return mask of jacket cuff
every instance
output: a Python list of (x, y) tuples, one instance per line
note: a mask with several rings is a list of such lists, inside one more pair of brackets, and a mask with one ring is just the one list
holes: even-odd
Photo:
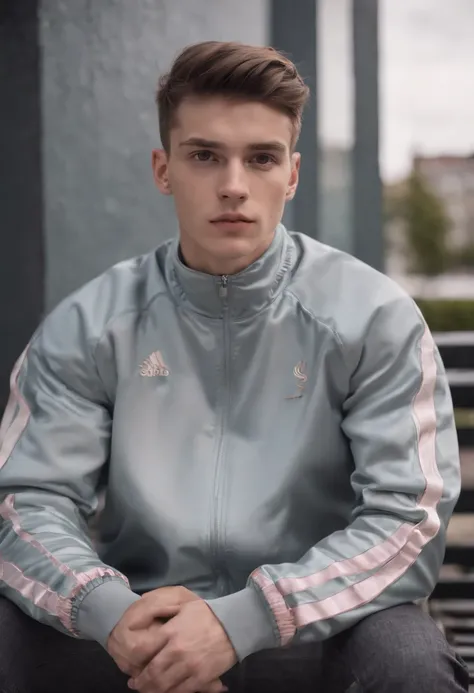
[(140, 596), (134, 593), (121, 580), (109, 580), (101, 583), (86, 595), (81, 602), (77, 610), (75, 627), (81, 637), (94, 640), (106, 648), (108, 638), (111, 632), (131, 604), (140, 599)]
[(206, 602), (222, 625), (236, 652), (239, 662), (251, 654), (258, 651), (277, 647), (279, 643), (279, 635), (274, 631), (273, 620), (263, 599), (253, 587), (248, 586), (239, 592), (215, 599), (206, 600)]

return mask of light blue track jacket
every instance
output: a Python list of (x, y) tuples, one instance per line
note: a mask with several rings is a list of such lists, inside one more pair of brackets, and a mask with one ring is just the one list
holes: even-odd
[[(0, 592), (34, 618), (71, 635), (104, 643), (129, 605), (144, 592), (166, 585), (184, 585), (206, 599), (227, 632), (240, 659), (260, 649), (328, 638), (378, 610), (427, 597), (435, 585), (444, 553), (446, 528), (460, 490), (459, 458), (450, 391), (439, 353), (416, 305), (394, 282), (354, 258), (278, 226), (271, 248), (238, 276), (215, 277), (194, 271), (181, 264), (177, 239), (164, 244), (151, 254), (118, 264), (63, 301), (42, 323), (13, 369), (11, 395), (0, 429)], [(88, 528), (105, 488), (105, 504), (97, 518), (97, 536), (91, 541)]]

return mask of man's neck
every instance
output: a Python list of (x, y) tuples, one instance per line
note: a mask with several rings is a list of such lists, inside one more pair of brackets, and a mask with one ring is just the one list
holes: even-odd
[(181, 261), (191, 269), (211, 275), (216, 276), (229, 276), (237, 274), (253, 264), (257, 259), (263, 255), (270, 246), (274, 238), (266, 239), (266, 242), (255, 248), (253, 252), (248, 255), (238, 257), (226, 258), (213, 256), (199, 248), (195, 244), (188, 242), (188, 239), (181, 237), (179, 249)]

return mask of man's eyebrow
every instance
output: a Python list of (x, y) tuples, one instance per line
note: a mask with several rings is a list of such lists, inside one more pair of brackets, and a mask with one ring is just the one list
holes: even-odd
[(224, 144), (217, 141), (209, 140), (202, 138), (196, 137), (192, 137), (180, 143), (179, 147), (188, 146), (196, 146), (204, 148), (215, 149), (220, 149), (224, 148)]
[[(194, 146), (201, 147), (207, 149), (225, 149), (226, 145), (222, 142), (196, 137), (192, 137), (180, 143), (179, 147)], [(265, 142), (258, 142), (247, 144), (247, 149), (251, 151), (271, 151), (283, 153), (287, 150), (284, 144), (278, 141), (267, 141)]]
[(260, 150), (279, 152), (283, 153), (286, 152), (286, 146), (282, 143), (278, 141), (268, 141), (266, 142), (259, 142), (248, 145), (248, 149), (255, 151), (262, 151)]

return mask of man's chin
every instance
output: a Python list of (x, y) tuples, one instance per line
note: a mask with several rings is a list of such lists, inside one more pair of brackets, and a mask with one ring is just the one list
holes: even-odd
[(213, 241), (209, 248), (210, 253), (217, 257), (224, 259), (231, 259), (245, 257), (254, 253), (259, 244), (257, 240), (237, 236), (233, 237), (220, 238)]

